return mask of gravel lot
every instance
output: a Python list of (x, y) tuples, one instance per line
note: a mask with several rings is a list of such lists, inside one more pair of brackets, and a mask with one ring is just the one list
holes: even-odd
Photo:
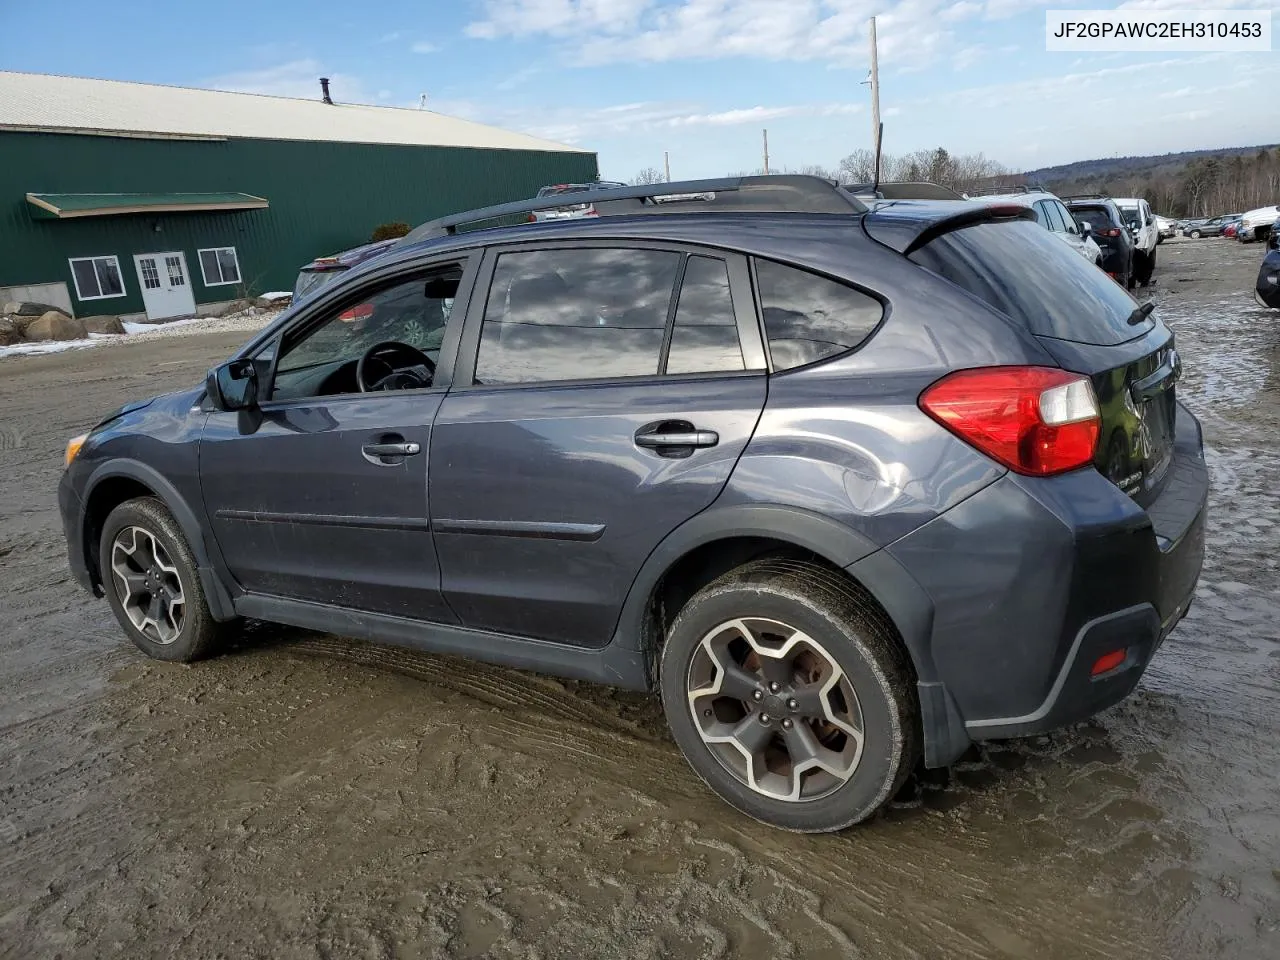
[(1203, 419), (1214, 482), (1209, 553), (1197, 601), (1130, 701), (1069, 732), (976, 750), (948, 773), (913, 781), (883, 818), (839, 836), (795, 837), (749, 822), (708, 794), (681, 760), (651, 698), (259, 624), (226, 656), (187, 668), (148, 662), (123, 639), (105, 604), (84, 596), (68, 577), (54, 499), (64, 441), (125, 400), (190, 384), (245, 337), (243, 332), (173, 336), (115, 347), (0, 360), (0, 691), (0, 957), (600, 957), (625, 956), (1180, 958), (1280, 956), (1280, 603), (1275, 587), (1280, 553), (1280, 313), (1258, 309), (1249, 296), (1261, 249), (1214, 239), (1162, 245), (1155, 298), (1177, 334), (1187, 370), (1181, 395)]

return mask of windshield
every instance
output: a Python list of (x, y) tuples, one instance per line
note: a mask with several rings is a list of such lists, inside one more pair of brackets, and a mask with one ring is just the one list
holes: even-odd
[(1026, 326), (1035, 335), (1088, 344), (1113, 345), (1131, 340), (1149, 331), (1153, 322), (1146, 318), (1130, 326), (1136, 303), (1121, 286), (1050, 233), (1025, 220), (999, 223), (981, 223), (944, 234), (910, 255), (910, 259), (936, 273)]
[(1136, 206), (1120, 206), (1119, 208), (1126, 223), (1135, 223), (1140, 221), (1138, 209)]
[(293, 295), (293, 303), (297, 302), (307, 295), (316, 291), (325, 286), (344, 272), (341, 268), (321, 271), (311, 271), (305, 270), (300, 272), (295, 283)]

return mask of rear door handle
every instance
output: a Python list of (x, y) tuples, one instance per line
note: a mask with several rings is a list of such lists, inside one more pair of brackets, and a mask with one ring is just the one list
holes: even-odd
[(656, 432), (638, 433), (635, 437), (636, 446), (648, 448), (682, 447), (691, 448), (704, 448), (716, 446), (720, 440), (716, 431), (702, 430), (674, 432)]

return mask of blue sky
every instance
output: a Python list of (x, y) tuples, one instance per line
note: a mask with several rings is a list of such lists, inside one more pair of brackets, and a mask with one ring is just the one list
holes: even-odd
[[(1087, 158), (1280, 141), (1280, 53), (1069, 54), (1044, 52), (1045, 8), (1106, 7), (1097, 0), (603, 0), (379, 0), (375, 4), (333, 0), (220, 0), (215, 4), (142, 4), (123, 0), (104, 8), (99, 0), (0, 0), (0, 37), (56, 38), (56, 43), (7, 43), (0, 52), (0, 68), (310, 97), (318, 96), (317, 76), (331, 76), (335, 99), (415, 108), (425, 92), (429, 108), (597, 150), (604, 177), (626, 179), (670, 156), (674, 177), (714, 176), (759, 166), (761, 129), (767, 127), (774, 166), (833, 165), (851, 150), (870, 145), (866, 20), (877, 14), (886, 152), (900, 153), (941, 144), (954, 152), (980, 152), (1019, 170)], [(1277, 7), (1277, 0), (1135, 0), (1127, 8)]]

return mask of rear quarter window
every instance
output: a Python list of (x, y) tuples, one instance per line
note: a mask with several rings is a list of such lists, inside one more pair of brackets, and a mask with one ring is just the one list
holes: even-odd
[(911, 260), (941, 276), (1019, 322), (1035, 335), (1087, 344), (1112, 345), (1131, 340), (1147, 332), (1154, 324), (1150, 319), (1131, 326), (1128, 321), (1137, 305), (1121, 286), (1058, 239), (1024, 220), (972, 225), (942, 235), (909, 255)]
[(765, 260), (756, 260), (755, 267), (763, 318), (774, 371), (781, 371), (820, 361), (848, 351), (864, 342), (875, 330), (883, 316), (883, 307), (877, 299), (844, 284), (806, 271)]

